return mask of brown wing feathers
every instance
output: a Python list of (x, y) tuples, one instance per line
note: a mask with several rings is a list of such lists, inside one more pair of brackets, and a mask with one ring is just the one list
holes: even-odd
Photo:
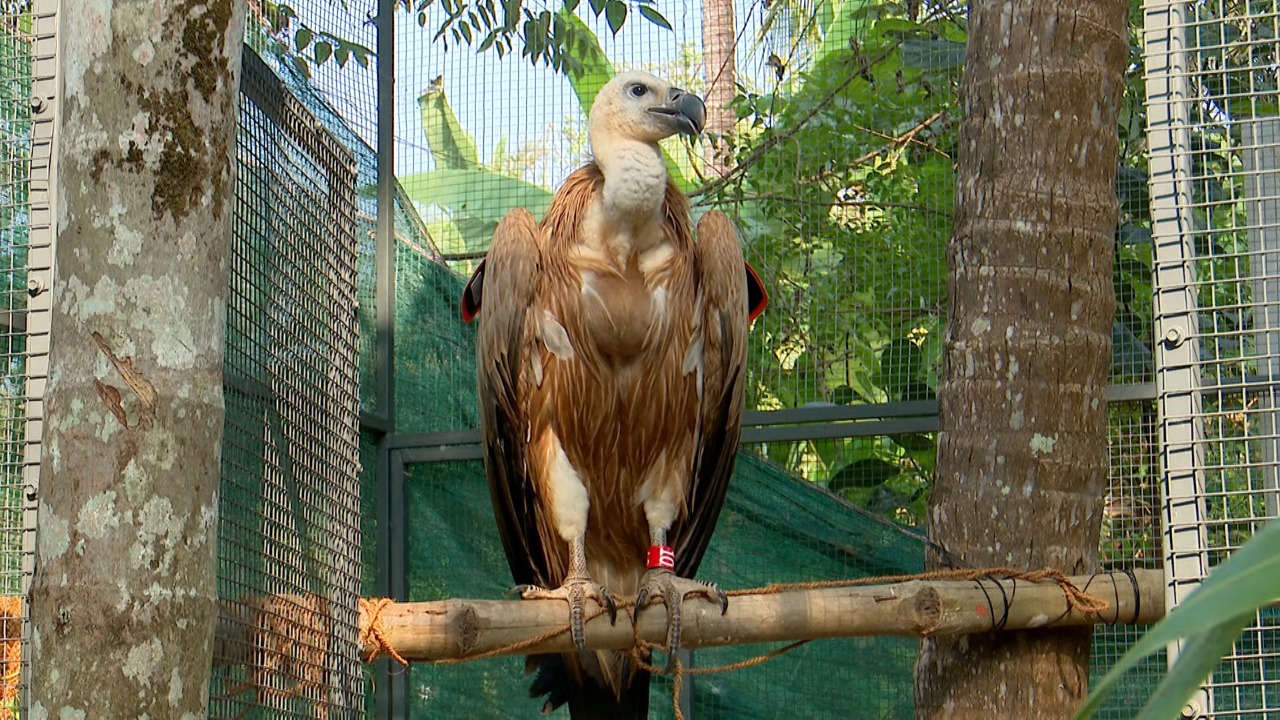
[[(530, 328), (528, 319), (537, 288), (541, 232), (531, 213), (521, 209), (511, 211), (499, 224), (488, 255), (464, 290), (464, 309), (471, 298), (477, 303), (471, 315), (483, 315), (477, 334), (478, 395), (484, 435), (484, 455), (496, 520), (512, 574), (517, 583), (539, 584), (546, 582), (546, 554), (537, 532), (537, 500), (527, 477), (526, 441), (527, 419), (521, 406), (521, 384), (532, 382)], [(472, 288), (483, 281), (482, 288)]]
[(699, 299), (703, 384), (693, 479), (687, 494), (687, 514), (673, 526), (673, 546), (676, 552), (678, 574), (688, 577), (695, 574), (707, 547), (721, 509), (736, 456), (742, 409), (742, 392), (745, 369), (747, 313), (747, 289), (742, 270), (744, 263), (736, 229), (724, 214), (711, 210), (699, 221), (695, 260)]

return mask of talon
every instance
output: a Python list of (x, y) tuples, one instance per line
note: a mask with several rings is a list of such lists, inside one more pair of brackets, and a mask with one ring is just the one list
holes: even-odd
[(519, 585), (512, 590), (525, 600), (548, 599), (562, 600), (570, 604), (569, 629), (571, 640), (585, 658), (587, 652), (585, 638), (585, 603), (587, 598), (591, 598), (609, 614), (611, 624), (616, 622), (616, 601), (608, 590), (587, 577), (571, 576), (558, 588), (550, 590), (534, 585)]
[(604, 590), (603, 595), (605, 602), (604, 606), (608, 614), (611, 626), (612, 625), (616, 624), (617, 614), (617, 603), (615, 598), (606, 590)]
[(684, 602), (689, 596), (698, 595), (719, 606), (722, 615), (727, 612), (728, 602), (728, 595), (715, 584), (679, 577), (669, 570), (658, 568), (654, 568), (647, 572), (636, 595), (636, 610), (661, 601), (667, 606), (668, 630), (667, 635), (668, 671), (671, 667), (672, 659), (680, 647)]

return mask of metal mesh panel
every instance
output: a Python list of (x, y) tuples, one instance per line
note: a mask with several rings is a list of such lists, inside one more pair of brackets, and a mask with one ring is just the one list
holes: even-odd
[(51, 103), (56, 21), (51, 4), (26, 1), (0, 4), (0, 279), (0, 356), (4, 365), (0, 384), (0, 717), (15, 717), (25, 701), (28, 657), (25, 597), (34, 567), (34, 516), (47, 364), (53, 231), (50, 197), (53, 118)]
[(0, 716), (9, 716), (18, 710), (18, 668), (15, 664), (21, 655), (22, 605), (19, 599), (24, 590), (24, 533), (23, 464), (26, 459), (23, 443), (26, 432), (26, 292), (30, 202), (29, 189), (33, 123), (31, 103), (34, 43), (31, 9), (27, 3), (16, 6), (0, 6), (0, 92), (0, 279), (0, 360), (3, 364), (3, 375), (0, 379), (0, 597), (0, 646), (3, 650), (3, 677), (0, 681)]
[[(1160, 497), (1156, 414), (1154, 401), (1142, 400), (1110, 402), (1108, 434), (1110, 469), (1101, 536), (1101, 560), (1104, 571), (1159, 568), (1163, 558), (1158, 514)], [(1149, 658), (1124, 676), (1121, 688), (1110, 695), (1095, 716), (1100, 719), (1127, 720), (1136, 716), (1163, 677), (1165, 665), (1164, 653)], [(1146, 632), (1147, 626), (1117, 625), (1095, 627), (1091, 657), (1091, 678), (1099, 678)]]
[(210, 692), (213, 717), (325, 718), (358, 716), (363, 690), (358, 661), (356, 606), (361, 584), (360, 507), (354, 199), (356, 173), (352, 155), (325, 132), (252, 52), (246, 51), (237, 147), (236, 213), (231, 251), (225, 383), (227, 413), (220, 494), (219, 595), (224, 604)]
[(374, 235), (377, 216), (376, 193), (376, 108), (377, 58), (371, 55), (354, 56), (348, 49), (340, 54), (334, 49), (339, 40), (366, 49), (374, 47), (377, 27), (370, 20), (368, 7), (322, 0), (302, 0), (284, 5), (251, 5), (245, 44), (259, 52), (288, 90), (339, 142), (356, 155), (358, 172), (355, 211), (358, 260), (359, 349), (362, 411), (378, 415), (384, 413), (375, 396), (376, 300), (374, 290)]
[[(1280, 378), (1280, 146), (1279, 94), (1273, 69), (1280, 56), (1276, 30), (1280, 9), (1275, 2), (1152, 3), (1146, 7), (1148, 86), (1150, 100), (1153, 225), (1156, 243), (1156, 335), (1164, 340), (1157, 356), (1166, 493), (1164, 512), (1171, 600), (1179, 601), (1216, 565), (1277, 513), (1276, 381)], [(1275, 609), (1263, 610), (1195, 702), (1211, 717), (1260, 717), (1280, 709), (1280, 650)]]

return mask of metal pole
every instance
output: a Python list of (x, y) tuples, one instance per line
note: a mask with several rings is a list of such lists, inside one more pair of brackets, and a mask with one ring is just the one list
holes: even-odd
[(376, 410), (386, 421), (389, 433), (395, 433), (394, 331), (395, 309), (395, 240), (394, 236), (395, 194), (394, 138), (395, 78), (394, 12), (396, 0), (378, 0), (377, 34), (378, 72), (377, 99), (377, 217), (375, 246), (376, 358)]
[[(395, 89), (395, 0), (377, 0), (377, 218), (375, 244), (375, 316), (376, 320), (375, 387), (376, 412), (384, 421), (377, 462), (377, 533), (378, 541), (376, 586), (379, 595), (404, 600), (403, 552), (397, 552), (404, 542), (403, 505), (403, 470), (398, 482), (392, 468), (392, 452), (386, 440), (396, 429), (394, 345), (396, 248), (394, 234), (395, 199), (394, 129)], [(407, 718), (407, 671), (385, 659), (377, 664), (375, 699), (378, 715), (383, 718)], [(402, 521), (393, 523), (392, 516), (397, 514)]]
[[(384, 436), (379, 448), (377, 513), (379, 518), (378, 533), (376, 586), (378, 595), (401, 601), (407, 600), (407, 591), (405, 497), (405, 465), (403, 452), (389, 447), (388, 436)], [(377, 662), (377, 682), (375, 690), (377, 717), (397, 720), (408, 717), (407, 699), (409, 670), (388, 659), (384, 659)]]
[[(52, 299), (56, 206), (56, 156), (53, 139), (60, 120), (58, 109), (58, 3), (53, 0), (37, 0), (33, 8), (34, 35), (31, 96), (32, 130), (29, 175), (29, 216), (27, 268), (28, 297), (25, 320), (25, 421), (23, 475), (23, 520), (22, 597), (29, 598), (36, 562), (36, 523), (45, 410), (44, 397), (48, 377)], [(31, 666), (31, 627), (28, 604), (24, 601), (22, 626), (20, 706), (24, 714), (30, 706)]]
[[(1185, 2), (1162, 0), (1147, 0), (1143, 7), (1146, 55), (1152, 228), (1154, 240), (1154, 310), (1156, 339), (1156, 382), (1162, 468), (1164, 567), (1167, 580), (1166, 606), (1171, 609), (1196, 588), (1209, 570), (1204, 524), (1207, 518), (1204, 500), (1202, 403), (1199, 385), (1199, 348), (1195, 278), (1194, 226), (1191, 211), (1190, 180), (1191, 134), (1188, 116), (1191, 99), (1186, 44)], [(1188, 704), (1183, 717), (1195, 717), (1212, 712), (1210, 696), (1202, 689)], [(1179, 647), (1173, 644), (1168, 654), (1170, 664), (1175, 660)]]

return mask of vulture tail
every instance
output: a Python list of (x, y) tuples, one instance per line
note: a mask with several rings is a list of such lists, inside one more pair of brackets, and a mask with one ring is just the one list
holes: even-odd
[(549, 655), (538, 658), (538, 669), (530, 688), (530, 697), (547, 696), (541, 712), (546, 715), (567, 701), (572, 720), (648, 720), (650, 674), (643, 672), (636, 672), (619, 698), (608, 688), (587, 677), (582, 685), (578, 684), (571, 675), (562, 655)]
[(629, 686), (622, 691), (621, 697), (615, 697), (612, 691), (589, 680), (569, 699), (570, 717), (574, 720), (647, 720), (648, 716), (650, 678), (648, 673), (638, 672)]

